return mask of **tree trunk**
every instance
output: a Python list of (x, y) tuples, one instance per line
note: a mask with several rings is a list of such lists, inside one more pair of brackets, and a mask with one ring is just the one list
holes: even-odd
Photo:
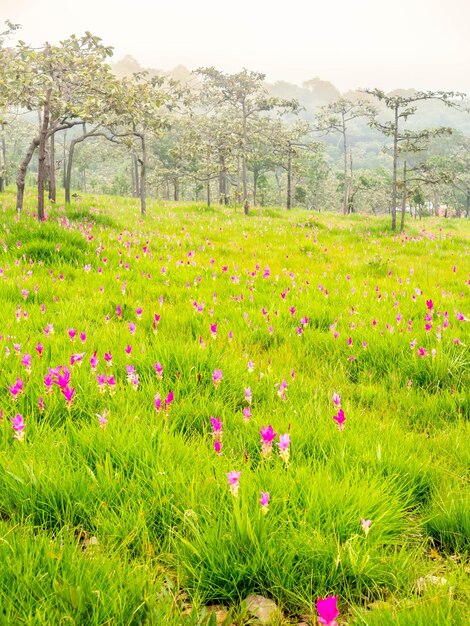
[[(244, 100), (242, 106), (243, 121), (243, 143), (242, 166), (242, 176), (243, 198), (243, 202), (245, 206), (248, 199), (247, 178), (247, 165), (246, 161), (247, 157), (247, 120), (246, 105)], [(244, 213), (247, 213), (246, 208)]]
[(220, 165), (219, 174), (219, 200), (221, 204), (226, 205), (228, 204), (227, 183), (227, 175), (224, 155), (220, 153), (219, 160)]
[(402, 233), (404, 231), (405, 221), (406, 204), (407, 196), (407, 165), (405, 160), (404, 164), (403, 175), (403, 193), (402, 197), (401, 216), (401, 223), (400, 228)]
[(52, 203), (56, 203), (56, 179), (55, 156), (55, 135), (51, 134), (50, 138), (49, 155), (49, 199)]
[(253, 205), (256, 206), (257, 204), (257, 185), (259, 176), (259, 172), (258, 168), (254, 167), (253, 170)]
[(132, 156), (133, 166), (134, 176), (135, 186), (133, 190), (133, 193), (134, 197), (139, 197), (140, 193), (139, 167), (138, 166), (139, 164), (137, 156), (134, 153)]
[(8, 185), (7, 168), (6, 143), (4, 131), (4, 124), (2, 121), (1, 126), (1, 149), (2, 161), (0, 171), (0, 192), (3, 192), (5, 185)]
[(392, 204), (391, 208), (392, 216), (392, 230), (395, 231), (396, 229), (396, 215), (397, 193), (397, 176), (398, 154), (398, 105), (396, 105), (395, 108), (394, 124), (393, 145), (393, 171), (392, 194)]
[(38, 191), (37, 202), (38, 220), (43, 221), (45, 216), (44, 209), (44, 195), (46, 172), (46, 155), (47, 139), (50, 117), (50, 101), (52, 90), (50, 87), (47, 91), (43, 109), (42, 123), (40, 132), (39, 143), (38, 166)]
[(179, 183), (178, 178), (175, 178), (173, 182), (174, 184), (174, 201), (179, 201)]
[(67, 162), (67, 165), (64, 188), (65, 186), (65, 203), (70, 205), (71, 199), (71, 180), (73, 164), (73, 160), (74, 152), (76, 144), (83, 140), (80, 138), (76, 138), (71, 141), (69, 146), (69, 150)]
[(22, 211), (24, 198), (25, 181), (27, 169), (34, 153), (36, 149), (39, 145), (39, 138), (35, 138), (31, 143), (25, 156), (19, 168), (16, 180), (17, 186), (17, 197), (16, 208), (18, 212)]
[(344, 183), (343, 206), (343, 213), (344, 215), (348, 214), (349, 210), (349, 205), (350, 183), (348, 172), (347, 144), (346, 125), (344, 116), (344, 112), (342, 112), (342, 125), (344, 161)]
[(287, 198), (286, 207), (289, 211), (292, 206), (292, 155), (291, 146), (289, 145), (288, 159), (287, 164)]
[(206, 190), (207, 198), (207, 206), (210, 207), (211, 205), (211, 195), (210, 184), (210, 180), (208, 177), (207, 182)]
[(142, 158), (140, 161), (140, 192), (141, 214), (144, 217), (146, 214), (146, 185), (147, 163), (147, 148), (144, 133), (139, 135), (141, 141), (142, 151)]

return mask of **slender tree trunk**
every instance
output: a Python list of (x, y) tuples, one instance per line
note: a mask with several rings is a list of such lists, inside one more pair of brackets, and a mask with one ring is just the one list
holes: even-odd
[(402, 197), (401, 216), (401, 222), (400, 227), (402, 233), (404, 231), (405, 223), (406, 202), (407, 200), (407, 164), (405, 160), (404, 164), (403, 175), (403, 193)]
[(210, 184), (210, 180), (208, 177), (207, 182), (206, 188), (207, 206), (210, 207), (211, 205), (211, 193)]
[(0, 192), (3, 192), (5, 185), (8, 185), (7, 166), (6, 143), (4, 129), (4, 124), (2, 121), (1, 126), (1, 149), (2, 161), (0, 171)]
[(146, 215), (146, 186), (147, 164), (148, 157), (147, 154), (147, 148), (146, 143), (145, 136), (142, 132), (139, 136), (141, 140), (142, 152), (142, 157), (140, 161), (140, 193), (141, 213), (142, 217)]
[(342, 125), (343, 145), (344, 167), (344, 183), (343, 206), (343, 213), (344, 215), (348, 214), (349, 210), (349, 205), (350, 183), (348, 171), (348, 161), (347, 144), (346, 125), (344, 116), (344, 112), (342, 112)]
[(73, 165), (73, 161), (75, 146), (83, 139), (79, 138), (71, 140), (69, 147), (65, 180), (64, 189), (65, 187), (65, 203), (70, 205), (71, 199), (71, 180)]
[(219, 174), (219, 199), (220, 203), (226, 205), (228, 204), (227, 185), (227, 175), (224, 155), (220, 153), (219, 160), (220, 165)]
[(56, 180), (55, 157), (55, 135), (51, 134), (50, 138), (49, 155), (49, 199), (52, 203), (56, 203)]
[(37, 136), (31, 143), (18, 171), (16, 182), (17, 184), (17, 199), (16, 208), (18, 212), (22, 211), (24, 198), (25, 181), (27, 169), (34, 153), (36, 149), (39, 145), (39, 139)]
[(38, 169), (38, 191), (37, 202), (38, 220), (43, 221), (45, 216), (44, 209), (44, 195), (46, 172), (46, 155), (47, 139), (50, 117), (50, 100), (52, 91), (51, 87), (47, 90), (43, 110), (42, 122), (39, 140)]
[(247, 155), (247, 120), (246, 105), (244, 100), (242, 104), (243, 126), (243, 143), (242, 166), (242, 179), (243, 195), (244, 211), (247, 216), (248, 212), (248, 205), (247, 201), (248, 199), (247, 176), (247, 161), (246, 163)]
[(134, 175), (135, 186), (133, 192), (134, 197), (139, 197), (140, 193), (140, 189), (139, 168), (139, 164), (137, 156), (134, 153), (132, 156), (133, 161)]
[(135, 176), (134, 159), (133, 155), (131, 155), (131, 156), (131, 168), (130, 166), (131, 174), (131, 194), (134, 198), (135, 194), (136, 186)]
[(292, 206), (292, 152), (290, 144), (289, 146), (287, 166), (287, 198), (286, 207), (289, 211)]
[(398, 155), (398, 105), (396, 105), (395, 108), (394, 124), (393, 145), (393, 171), (392, 194), (392, 204), (391, 208), (392, 216), (392, 230), (395, 231), (396, 229), (396, 215), (397, 195), (398, 188), (397, 177)]
[(180, 197), (179, 190), (179, 181), (177, 177), (174, 180), (174, 201), (179, 201), (179, 195)]
[(66, 161), (66, 131), (64, 131), (63, 138), (63, 146), (62, 161), (63, 159), (62, 168), (62, 185), (65, 190), (66, 169), (67, 164)]

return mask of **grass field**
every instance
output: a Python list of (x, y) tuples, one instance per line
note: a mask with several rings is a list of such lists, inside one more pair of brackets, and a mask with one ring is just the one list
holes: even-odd
[(149, 203), (148, 216), (142, 221), (135, 200), (88, 196), (69, 209), (51, 208), (46, 223), (38, 225), (28, 209), (17, 218), (11, 193), (0, 199), (0, 623), (20, 625), (216, 624), (215, 604), (227, 607), (226, 625), (251, 623), (244, 597), (255, 592), (274, 600), (280, 609), (272, 624), (317, 623), (317, 598), (338, 597), (338, 625), (444, 626), (469, 624), (470, 609), (470, 350), (470, 222), (428, 218), (411, 224), (405, 235), (390, 233), (388, 219), (272, 210), (253, 211), (248, 218), (232, 209)]

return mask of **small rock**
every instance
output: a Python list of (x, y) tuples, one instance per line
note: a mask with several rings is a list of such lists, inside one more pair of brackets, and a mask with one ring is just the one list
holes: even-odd
[(260, 624), (269, 625), (275, 617), (279, 615), (279, 610), (276, 604), (273, 600), (264, 597), (260, 595), (252, 594), (245, 599), (245, 602), (248, 612), (252, 614), (258, 620)]
[(432, 575), (427, 575), (424, 577), (419, 578), (416, 582), (416, 586), (418, 593), (422, 593), (430, 586), (443, 586), (447, 584), (447, 579), (445, 578)]
[(226, 608), (222, 605), (214, 604), (216, 605), (210, 605), (205, 607), (206, 611), (210, 614), (210, 613), (214, 613), (216, 618), (216, 622), (217, 626), (222, 626), (227, 618), (228, 616), (228, 612)]

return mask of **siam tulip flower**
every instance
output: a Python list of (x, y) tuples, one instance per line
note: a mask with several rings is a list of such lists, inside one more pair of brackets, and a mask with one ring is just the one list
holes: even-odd
[(174, 395), (173, 391), (170, 391), (165, 399), (164, 404), (165, 413), (167, 413), (169, 410), (174, 400)]
[(77, 365), (81, 366), (83, 358), (85, 354), (85, 352), (81, 353), (72, 354), (70, 360), (70, 364), (72, 367), (76, 364), (79, 364)]
[(11, 418), (13, 430), (14, 430), (14, 438), (20, 441), (24, 441), (25, 435), (25, 423), (22, 415), (18, 413), (14, 418)]
[(468, 321), (466, 317), (461, 312), (457, 312), (456, 314), (456, 318), (460, 321)]
[(155, 409), (158, 413), (162, 408), (163, 404), (162, 403), (161, 397), (159, 393), (157, 393), (154, 398), (154, 403)]
[(239, 479), (241, 475), (241, 472), (232, 471), (226, 474), (231, 494), (235, 497), (239, 496), (238, 495), (239, 487)]
[(228, 341), (232, 341), (233, 339), (233, 331), (229, 331), (228, 336)]
[(44, 402), (42, 396), (39, 397), (38, 405), (39, 411), (43, 412), (45, 407), (44, 406)]
[(252, 394), (251, 389), (252, 388), (248, 387), (244, 389), (245, 395), (245, 399), (248, 404), (251, 405), (252, 401)]
[(113, 395), (115, 391), (116, 381), (113, 375), (112, 375), (108, 377), (106, 383), (107, 381), (108, 390), (111, 395)]
[(17, 379), (15, 385), (8, 387), (14, 401), (16, 401), (17, 397), (23, 392), (24, 384), (24, 383), (21, 379)]
[(243, 409), (243, 416), (245, 421), (248, 422), (251, 417), (251, 413), (250, 406), (248, 406)]
[(36, 350), (36, 354), (37, 352), (38, 357), (42, 357), (42, 355), (44, 348), (43, 346), (39, 341), (35, 348)]
[(32, 359), (30, 355), (28, 354), (24, 354), (21, 359), (21, 363), (25, 368), (26, 372), (31, 375), (31, 367)]
[(338, 427), (338, 430), (344, 430), (345, 418), (346, 420), (344, 412), (341, 408), (338, 411), (337, 415), (334, 415), (333, 418), (337, 423)]
[(120, 320), (122, 317), (122, 307), (118, 304), (116, 307), (116, 315)]
[(222, 437), (223, 429), (223, 425), (219, 417), (216, 418), (211, 416), (210, 419), (212, 430), (213, 435), (215, 438), (220, 440)]
[(220, 441), (216, 440), (213, 442), (213, 446), (217, 456), (221, 456), (222, 452), (221, 453), (222, 448), (222, 444)]
[(96, 371), (98, 362), (97, 356), (97, 351), (95, 350), (91, 358), (90, 359), (90, 364), (93, 371)]
[(255, 363), (251, 360), (249, 360), (247, 366), (249, 374), (253, 372), (255, 367)]
[(98, 384), (98, 388), (100, 393), (104, 393), (106, 391), (107, 377), (104, 373), (100, 375), (96, 375), (96, 379)]
[(161, 316), (158, 314), (154, 314), (153, 328), (154, 332), (156, 332), (160, 319)]
[(13, 343), (13, 347), (15, 352), (18, 356), (21, 356), (21, 344)]
[(132, 350), (132, 346), (128, 344), (125, 349), (126, 354), (131, 354)]
[(337, 597), (329, 596), (325, 599), (319, 598), (316, 603), (316, 607), (320, 617), (317, 618), (318, 623), (324, 626), (337, 626), (336, 618), (339, 614), (337, 607)]
[(158, 362), (156, 362), (154, 366), (156, 373), (157, 377), (161, 380), (163, 379), (163, 365), (162, 365)]
[(301, 318), (300, 320), (300, 324), (304, 327), (306, 327), (307, 326), (309, 322), (309, 318), (305, 316), (306, 317)]
[(48, 337), (53, 334), (54, 334), (54, 326), (51, 322), (49, 325), (48, 323), (44, 329), (44, 334)]
[(372, 520), (368, 519), (363, 519), (365, 518), (360, 517), (361, 525), (361, 527), (366, 536), (367, 536), (370, 530), (371, 524), (372, 524)]
[(278, 384), (278, 388), (277, 393), (279, 397), (283, 400), (286, 400), (286, 392), (288, 387), (287, 383), (284, 379), (282, 382), (283, 383)]
[(142, 313), (143, 311), (141, 307), (140, 307), (136, 309), (136, 315), (138, 319), (141, 319)]
[(267, 426), (263, 426), (260, 431), (262, 448), (261, 451), (262, 456), (266, 458), (270, 455), (272, 448), (273, 442), (277, 435), (271, 424)]
[(290, 436), (287, 432), (286, 434), (280, 435), (277, 445), (279, 448), (279, 455), (287, 467), (289, 463), (290, 453)]
[(26, 300), (29, 294), (29, 291), (25, 289), (22, 289), (21, 293), (23, 298), (25, 299), (23, 300)]
[(434, 307), (434, 305), (432, 299), (426, 301), (426, 305), (429, 311), (432, 311)]
[(215, 369), (212, 376), (214, 386), (215, 386), (216, 389), (220, 384), (223, 378), (222, 370), (220, 369)]
[(333, 403), (336, 407), (341, 407), (341, 397), (335, 392), (333, 395), (332, 399)]
[(80, 337), (81, 342), (84, 343), (86, 342), (87, 336), (85, 332), (81, 332), (79, 337)]
[(112, 356), (111, 352), (106, 352), (104, 355), (104, 359), (109, 367), (111, 367), (113, 363), (112, 362)]
[(108, 421), (107, 416), (108, 413), (107, 409), (104, 409), (102, 415), (98, 414), (95, 414), (99, 421), (100, 428), (105, 429), (107, 425)]
[(296, 328), (296, 332), (298, 336), (301, 336), (303, 334), (303, 330), (302, 326), (300, 326)]
[(62, 388), (61, 389), (62, 393), (64, 396), (66, 401), (66, 405), (68, 409), (70, 409), (72, 404), (73, 399), (75, 392), (75, 388), (70, 388), (68, 385)]
[(51, 374), (49, 373), (44, 376), (44, 384), (46, 388), (46, 395), (50, 395), (52, 393), (53, 383), (53, 378)]
[(289, 311), (292, 317), (293, 316), (294, 316), (296, 311), (294, 306), (291, 306), (289, 310)]
[(62, 390), (69, 386), (68, 385), (70, 381), (71, 375), (69, 370), (65, 367), (64, 367), (62, 372), (60, 371), (59, 371), (54, 374), (52, 374), (54, 379), (54, 375), (55, 377), (54, 383), (58, 385), (61, 389)]
[(128, 382), (132, 382), (132, 380), (135, 374), (136, 374), (135, 368), (133, 365), (129, 365), (125, 367), (127, 374), (127, 380)]
[(131, 322), (129, 322), (128, 327), (129, 331), (131, 335), (134, 335), (136, 331), (136, 327), (135, 323)]
[(215, 340), (217, 337), (217, 323), (213, 323), (215, 324), (210, 324), (210, 331), (213, 339)]
[(260, 503), (262, 512), (264, 515), (268, 513), (269, 508), (270, 496), (269, 492), (263, 492), (261, 491)]
[(420, 347), (419, 349), (418, 347), (417, 353), (419, 356), (424, 357), (428, 355), (426, 348), (422, 347)]
[(69, 329), (68, 332), (69, 338), (72, 340), (70, 341), (74, 341), (77, 333), (78, 332), (74, 329)]

